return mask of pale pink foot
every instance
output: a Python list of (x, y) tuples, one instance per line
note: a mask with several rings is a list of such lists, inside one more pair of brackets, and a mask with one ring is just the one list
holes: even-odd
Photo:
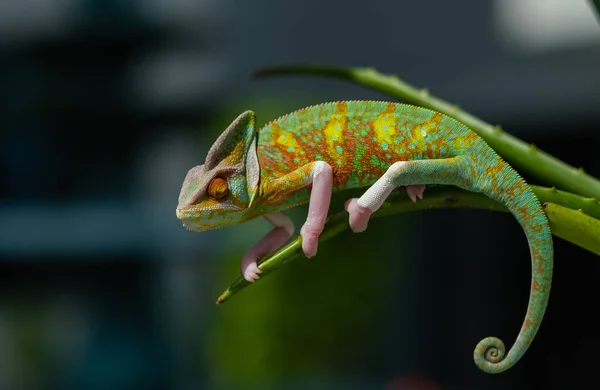
[(312, 186), (309, 204), (309, 209), (307, 219), (300, 232), (302, 239), (302, 248), (305, 255), (308, 258), (315, 256), (318, 248), (318, 239), (324, 227), (328, 212), (332, 191), (333, 176), (331, 167), (326, 163), (322, 161), (317, 161), (314, 166), (313, 171)]
[(422, 200), (423, 198), (423, 194), (425, 190), (426, 185), (410, 185), (405, 188), (410, 199), (414, 202), (416, 202), (417, 198)]
[(271, 253), (280, 247), (290, 238), (294, 230), (293, 221), (281, 211), (264, 216), (270, 223), (274, 225), (274, 228), (247, 251), (242, 258), (241, 265), (241, 271), (244, 278), (251, 283), (259, 279), (260, 270), (257, 265), (257, 261), (263, 257)]
[(363, 232), (367, 228), (370, 217), (373, 212), (369, 208), (362, 206), (358, 205), (358, 198), (352, 198), (345, 202), (344, 208), (349, 214), (349, 224), (352, 231), (356, 233), (359, 232)]
[[(406, 169), (408, 162), (404, 161), (398, 161), (391, 165), (385, 173), (374, 183), (365, 192), (360, 198), (353, 198), (348, 200), (345, 204), (345, 208), (349, 215), (349, 225), (353, 232), (361, 232), (366, 230), (369, 220), (373, 212), (379, 209), (387, 198), (396, 187), (397, 178), (401, 176)], [(425, 185), (407, 185), (406, 190), (408, 195), (414, 203), (417, 198), (422, 199)]]
[(316, 255), (318, 248), (318, 239), (320, 232), (318, 234), (314, 231), (317, 229), (312, 229), (311, 223), (307, 218), (307, 220), (301, 229), (300, 234), (302, 237), (302, 248), (304, 253), (307, 258), (310, 258)]
[(246, 265), (243, 270), (243, 277), (248, 281), (252, 283), (260, 278), (259, 274), (262, 272), (258, 267), (256, 261), (253, 261)]

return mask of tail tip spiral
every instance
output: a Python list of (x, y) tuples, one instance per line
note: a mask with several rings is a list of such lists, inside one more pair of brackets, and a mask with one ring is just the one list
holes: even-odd
[(493, 374), (502, 372), (509, 368), (512, 365), (508, 362), (504, 362), (506, 352), (504, 343), (499, 339), (495, 337), (487, 337), (480, 341), (477, 345), (474, 351), (474, 361), (478, 368), (485, 372)]

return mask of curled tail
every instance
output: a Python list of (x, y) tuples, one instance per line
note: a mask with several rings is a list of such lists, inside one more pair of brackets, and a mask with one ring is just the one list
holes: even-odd
[(504, 204), (519, 222), (526, 235), (530, 249), (532, 271), (530, 295), (526, 315), (516, 341), (506, 354), (503, 342), (499, 338), (489, 337), (480, 341), (474, 350), (474, 361), (479, 368), (488, 373), (500, 373), (510, 368), (524, 355), (535, 336), (541, 324), (547, 305), (551, 286), (553, 267), (553, 248), (551, 231), (545, 214), (538, 199), (524, 180), (507, 164), (495, 155), (495, 164), (486, 168), (480, 166), (484, 171), (479, 175), (479, 179), (476, 185), (478, 191)]

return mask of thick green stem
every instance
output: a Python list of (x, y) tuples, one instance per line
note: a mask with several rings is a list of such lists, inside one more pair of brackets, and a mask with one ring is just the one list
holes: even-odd
[(257, 77), (278, 75), (299, 74), (340, 78), (377, 90), (397, 99), (404, 100), (417, 105), (429, 108), (453, 117), (471, 128), (512, 165), (517, 169), (536, 177), (546, 183), (571, 192), (586, 196), (600, 198), (600, 180), (588, 175), (581, 169), (575, 168), (503, 131), (497, 126), (493, 126), (478, 118), (443, 100), (430, 95), (426, 89), (419, 90), (402, 81), (395, 76), (384, 75), (371, 68), (341, 68), (322, 66), (282, 66), (263, 70), (256, 73)]
[[(545, 204), (545, 209), (549, 218), (553, 234), (583, 248), (600, 255), (600, 204), (594, 198), (586, 198), (573, 194), (551, 188), (531, 186), (540, 201)], [(469, 208), (508, 212), (505, 206), (481, 194), (462, 190), (456, 187), (433, 186), (427, 189), (427, 194), (424, 199), (414, 203), (404, 193), (396, 191), (372, 217), (379, 218), (399, 213), (422, 210), (457, 208)], [(260, 263), (259, 267), (262, 271), (260, 280), (283, 265), (302, 255), (301, 238), (297, 236), (294, 240)], [(319, 240), (320, 244), (348, 229), (348, 216), (346, 212), (339, 212), (330, 217)], [(240, 277), (218, 298), (217, 303), (222, 303), (249, 285), (245, 279)]]
[(566, 240), (572, 242), (576, 241), (578, 245), (585, 249), (596, 254), (600, 254), (600, 242), (599, 238), (600, 230), (600, 220), (591, 217), (578, 210), (574, 210), (552, 203), (545, 203), (544, 206), (545, 211), (548, 216), (553, 234)]

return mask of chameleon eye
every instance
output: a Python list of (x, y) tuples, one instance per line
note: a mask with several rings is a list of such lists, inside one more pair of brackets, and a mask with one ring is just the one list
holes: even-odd
[(212, 199), (220, 200), (224, 198), (229, 192), (228, 188), (227, 183), (224, 179), (218, 177), (211, 180), (208, 187), (208, 194)]

